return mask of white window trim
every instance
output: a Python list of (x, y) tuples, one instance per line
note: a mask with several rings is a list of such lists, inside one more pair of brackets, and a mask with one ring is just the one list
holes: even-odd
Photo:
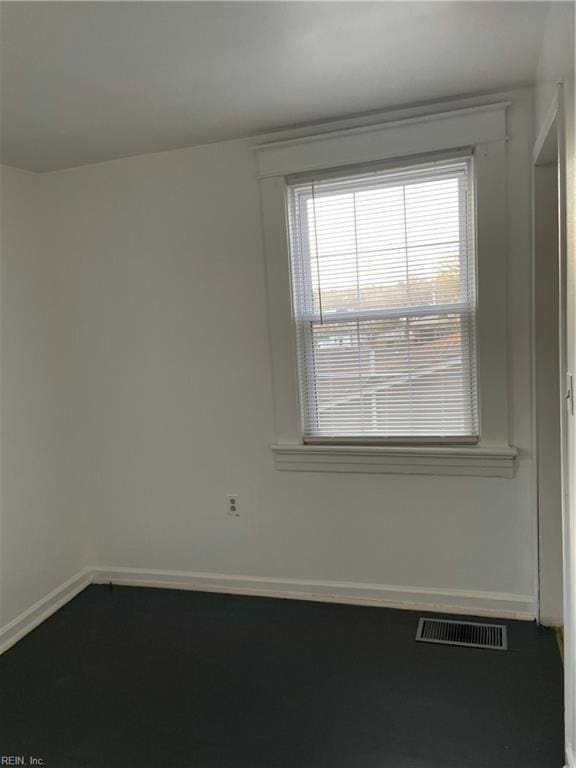
[(503, 448), (422, 446), (361, 446), (311, 445), (272, 445), (277, 469), (290, 471), (341, 472), (441, 475), (466, 475), (510, 478), (514, 476), (516, 449), (508, 446)]
[[(276, 440), (272, 447), (277, 469), (304, 471), (369, 472), (429, 474), (455, 474), (510, 477), (514, 474), (517, 452), (508, 442), (507, 285), (506, 110), (510, 103), (501, 102), (318, 135), (261, 144), (255, 147), (259, 171), (267, 274)], [(465, 148), (472, 149), (475, 158), (478, 289), (477, 344), (479, 379), (480, 438), (476, 446), (385, 445), (304, 445), (299, 412), (297, 363), (290, 291), (290, 274), (286, 212), (286, 177), (313, 170), (322, 170)]]

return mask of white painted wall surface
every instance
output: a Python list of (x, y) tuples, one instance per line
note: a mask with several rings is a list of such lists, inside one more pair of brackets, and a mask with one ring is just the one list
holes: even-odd
[[(544, 125), (553, 100), (557, 82), (563, 82), (565, 111), (567, 234), (567, 316), (568, 338), (567, 362), (569, 371), (576, 372), (576, 225), (575, 221), (576, 205), (575, 172), (576, 174), (574, 47), (574, 5), (570, 3), (550, 3), (537, 73), (537, 84), (535, 102), (535, 137)], [(569, 422), (569, 487), (570, 503), (565, 531), (566, 539), (564, 557), (568, 560), (567, 577), (564, 586), (565, 595), (564, 610), (565, 656), (566, 730), (567, 760), (569, 768), (576, 767), (576, 443), (573, 417)]]
[[(82, 456), (86, 467), (83, 509), (97, 524), (97, 563), (110, 566), (316, 580), (439, 589), (456, 605), (455, 589), (495, 598), (513, 595), (532, 611), (536, 587), (535, 541), (530, 422), (530, 213), (531, 91), (514, 93), (508, 150), (510, 262), (509, 305), (511, 420), (512, 442), (521, 449), (516, 479), (289, 473), (275, 471), (269, 446), (274, 440), (264, 263), (255, 161), (249, 141), (241, 140), (133, 158), (48, 175), (57, 250), (64, 249), (79, 275), (75, 289), (80, 358), (75, 361), (82, 400)], [(225, 515), (227, 493), (239, 494), (241, 515), (237, 521)]]
[(75, 417), (75, 369), (77, 358), (74, 352), (75, 323), (73, 270), (76, 257), (71, 251), (56, 251), (51, 248), (47, 216), (47, 204), (50, 193), (46, 178), (3, 166), (0, 170), (0, 288), (0, 429), (1, 447), (0, 502), (0, 626), (4, 626), (88, 564), (88, 545), (82, 507), (75, 495), (78, 486), (75, 457), (79, 432)]

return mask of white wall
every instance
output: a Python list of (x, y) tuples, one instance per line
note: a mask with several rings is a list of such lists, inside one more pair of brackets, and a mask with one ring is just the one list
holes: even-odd
[[(576, 372), (576, 244), (575, 213), (576, 209), (575, 176), (576, 168), (575, 164), (574, 33), (574, 6), (570, 3), (550, 3), (537, 74), (535, 125), (535, 136), (539, 134), (545, 122), (554, 96), (556, 83), (562, 80), (565, 101), (567, 230), (568, 289), (568, 371)], [(565, 549), (564, 556), (568, 566), (566, 570), (564, 616), (565, 648), (566, 736), (568, 765), (572, 768), (576, 765), (576, 568), (576, 444), (573, 419), (569, 421), (569, 457), (570, 467), (569, 490), (570, 500), (565, 527)]]
[(83, 510), (76, 497), (75, 448), (77, 426), (74, 422), (75, 356), (73, 352), (74, 322), (72, 272), (76, 255), (68, 251), (59, 253), (51, 248), (47, 218), (48, 186), (44, 177), (6, 167), (0, 169), (1, 236), (0, 247), (0, 326), (1, 330), (0, 391), (1, 476), (0, 483), (0, 625), (5, 625), (87, 565), (88, 560), (86, 531), (83, 525)]
[[(264, 265), (257, 184), (251, 144), (243, 140), (121, 160), (48, 175), (57, 243), (78, 269), (76, 310), (82, 350), (78, 376), (82, 400), (83, 459), (88, 470), (83, 500), (86, 513), (97, 522), (97, 561), (100, 565), (376, 584), (409, 589), (407, 600), (420, 593), (420, 587), (438, 589), (440, 602), (463, 605), (458, 591), (480, 593), (480, 603), (493, 608), (513, 596), (515, 606), (531, 612), (536, 591), (535, 539), (530, 426), (530, 205), (531, 91), (514, 93), (508, 148), (510, 196), (510, 376), (512, 441), (521, 449), (516, 479), (282, 473), (274, 470), (269, 445), (274, 441)], [(234, 521), (225, 513), (225, 495), (239, 493), (242, 517)]]

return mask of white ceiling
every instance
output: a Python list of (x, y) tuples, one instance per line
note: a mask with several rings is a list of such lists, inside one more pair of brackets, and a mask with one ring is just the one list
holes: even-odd
[(0, 103), (2, 163), (26, 169), (44, 171), (243, 136), (282, 127), (433, 99), (523, 85), (532, 82), (546, 10), (546, 2), (276, 2), (272, 3), (230, 2), (10, 2), (1, 5), (1, 86)]

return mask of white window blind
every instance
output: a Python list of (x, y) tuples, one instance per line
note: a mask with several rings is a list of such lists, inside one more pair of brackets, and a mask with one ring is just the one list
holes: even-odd
[(296, 328), (301, 409), (305, 440), (332, 438), (431, 441), (474, 441), (478, 434), (478, 421), (475, 328), (476, 307), (472, 157), (457, 158), (348, 176), (288, 182), (288, 192), (293, 311)]

